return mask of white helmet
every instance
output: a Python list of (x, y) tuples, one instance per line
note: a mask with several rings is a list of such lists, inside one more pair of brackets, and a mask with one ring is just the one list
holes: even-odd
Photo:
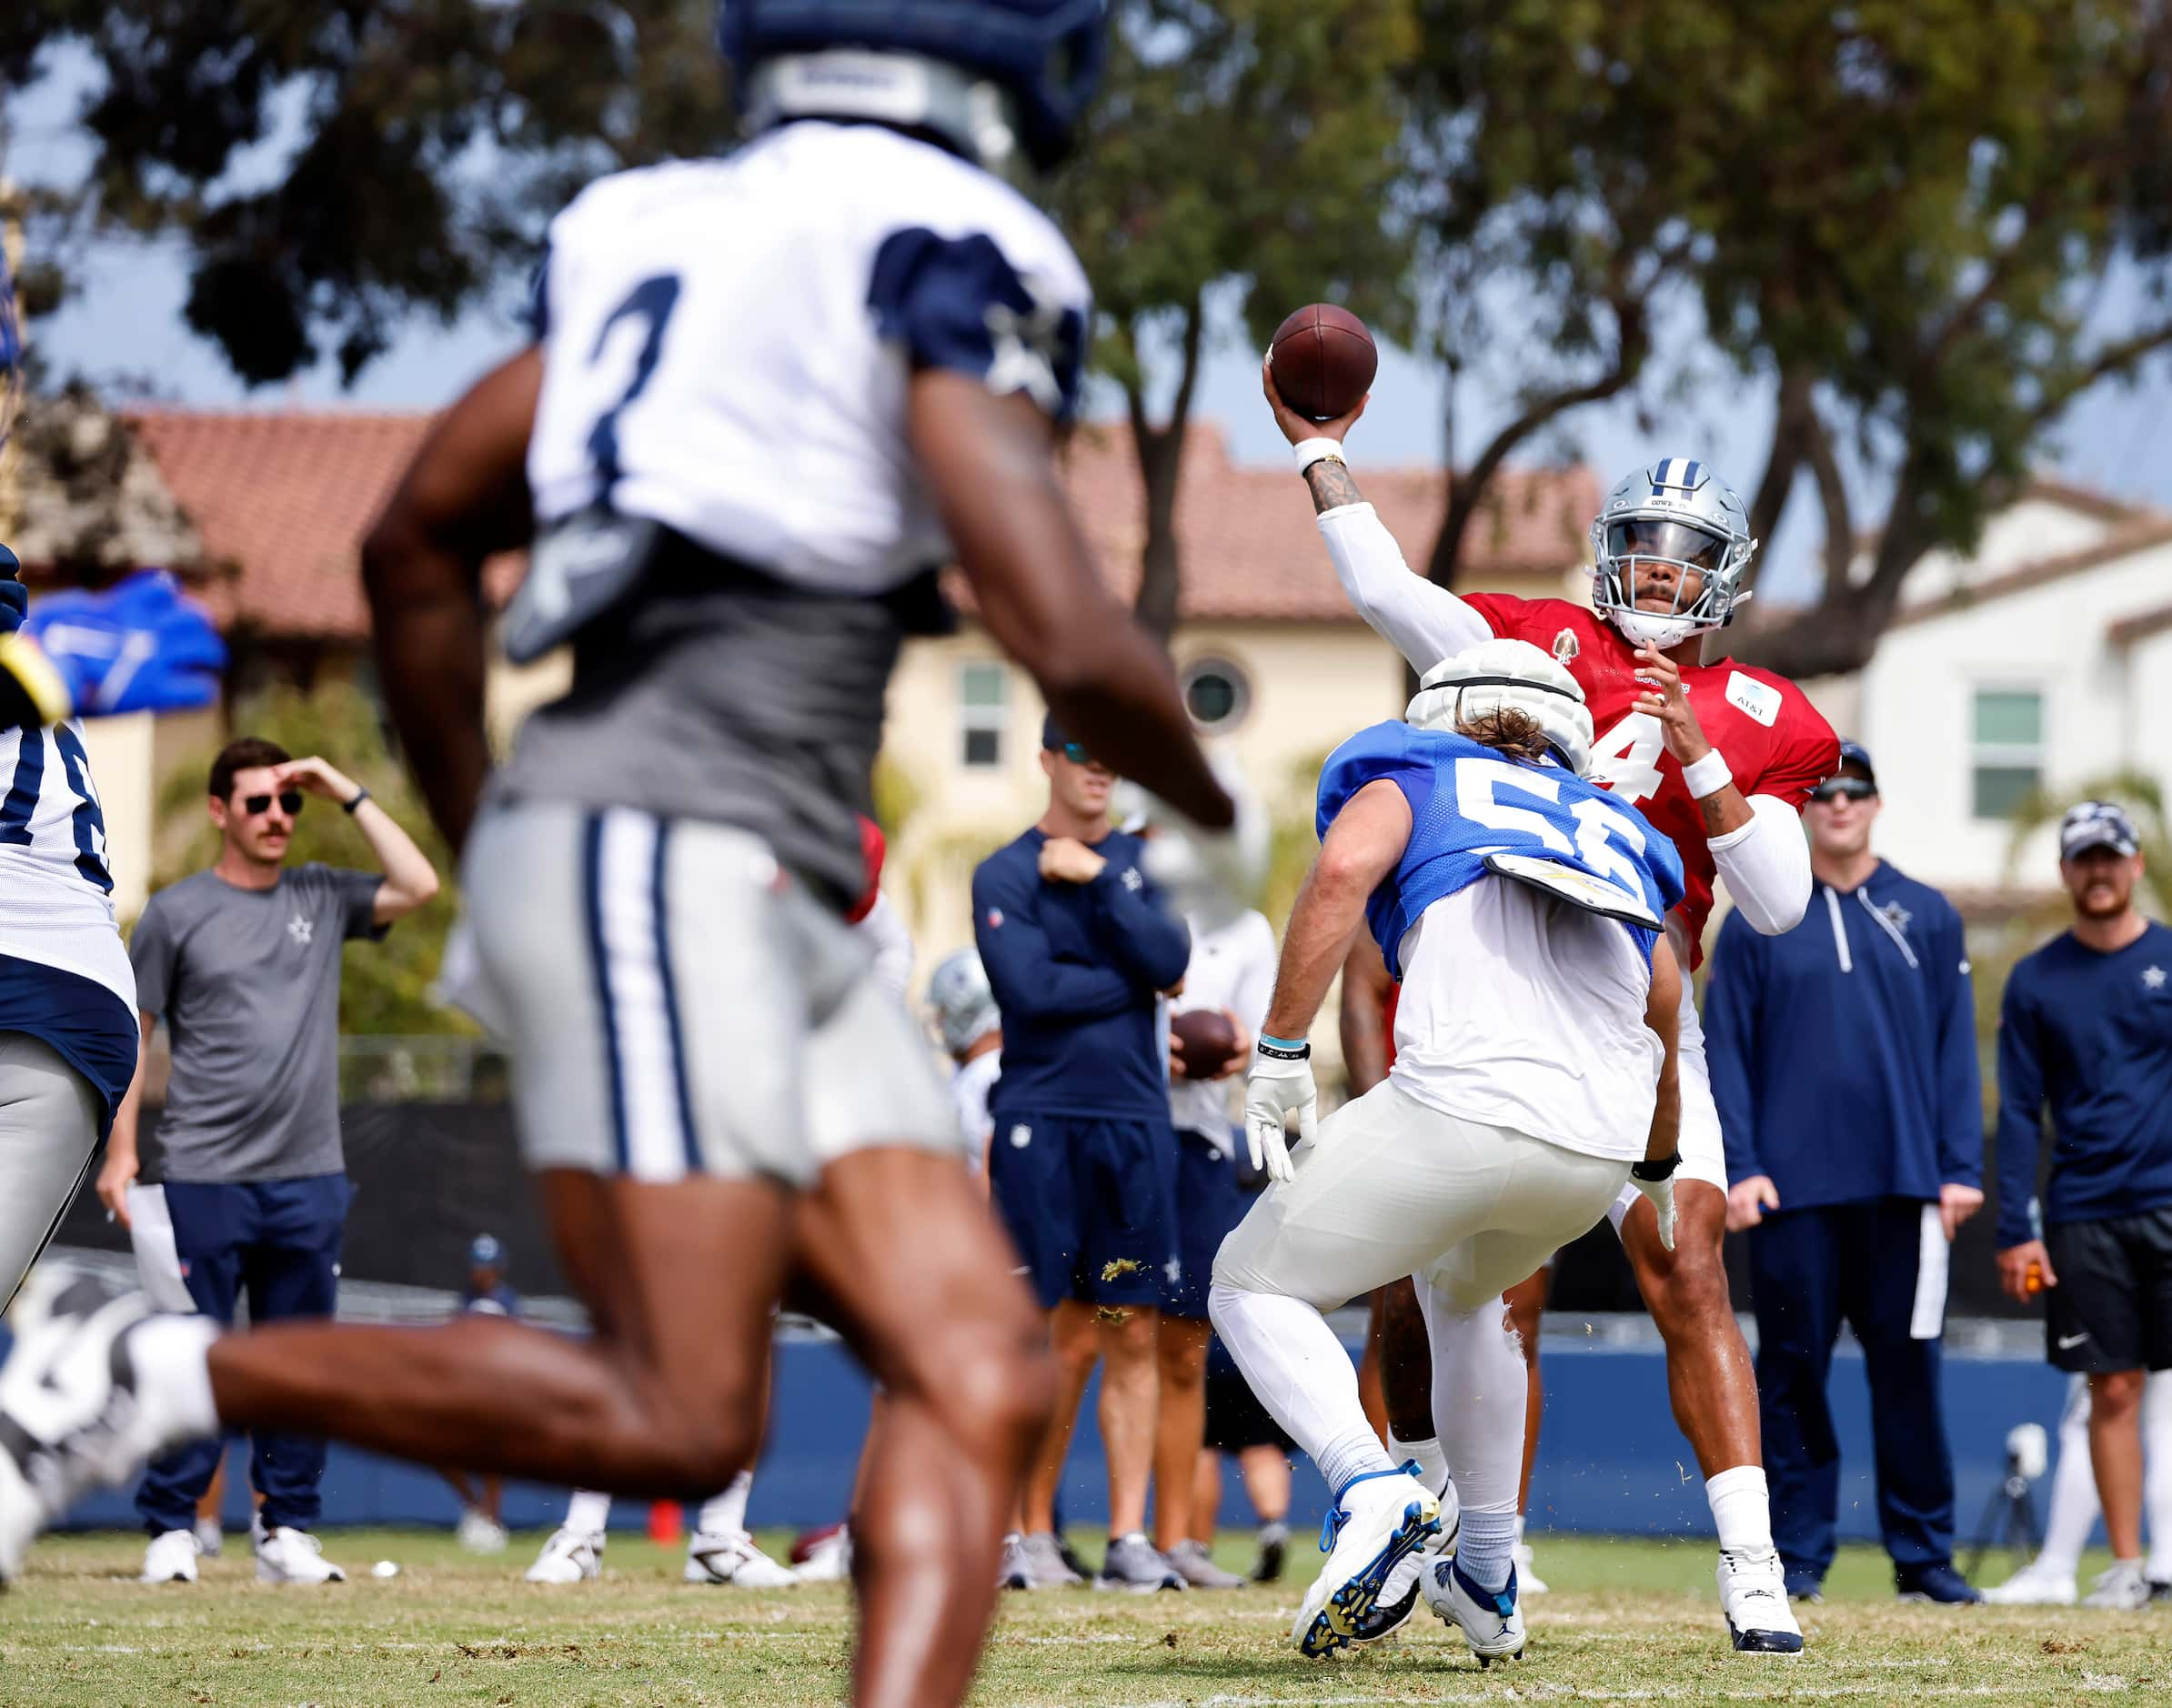
[(958, 949), (940, 961), (930, 976), (927, 991), (930, 1011), (947, 1050), (954, 1053), (963, 1050), (979, 1038), (1001, 1026), (1001, 1017), (982, 965), (976, 952), (970, 948)]
[(1564, 766), (1581, 776), (1588, 767), (1594, 729), (1583, 690), (1567, 669), (1540, 648), (1523, 640), (1495, 638), (1461, 651), (1429, 669), (1406, 710), (1406, 721), (1417, 728), (1453, 732), (1463, 723), (1506, 708), (1525, 713), (1537, 723)]
[[(1607, 497), (1590, 529), (1594, 562), (1594, 606), (1634, 644), (1664, 649), (1731, 622), (1734, 609), (1751, 597), (1740, 585), (1759, 543), (1748, 534), (1748, 516), (1738, 497), (1708, 465), (1689, 458), (1665, 457), (1624, 477)], [(1674, 566), (1679, 571), (1672, 613), (1637, 609), (1636, 568), (1654, 562)], [(1680, 592), (1691, 568), (1701, 574), (1701, 591), (1686, 608), (1681, 604)]]

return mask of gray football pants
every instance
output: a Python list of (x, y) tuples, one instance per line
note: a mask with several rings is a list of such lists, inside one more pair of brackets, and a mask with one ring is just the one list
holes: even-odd
[(89, 1082), (46, 1043), (23, 1033), (0, 1031), (0, 1310), (9, 1302), (45, 1246), (92, 1165), (100, 1138), (104, 1100)]

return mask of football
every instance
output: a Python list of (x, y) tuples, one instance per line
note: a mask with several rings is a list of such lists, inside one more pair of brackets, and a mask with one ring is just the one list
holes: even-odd
[(1332, 420), (1353, 410), (1368, 391), (1377, 371), (1378, 348), (1363, 322), (1347, 310), (1332, 304), (1317, 303), (1303, 306), (1284, 319), (1274, 334), (1270, 355), (1275, 386), (1288, 407), (1316, 421)]
[(1176, 1041), (1172, 1046), (1172, 1062), (1179, 1077), (1191, 1080), (1210, 1079), (1225, 1069), (1240, 1049), (1238, 1031), (1224, 1013), (1209, 1008), (1182, 1012), (1172, 1017), (1170, 1027)]

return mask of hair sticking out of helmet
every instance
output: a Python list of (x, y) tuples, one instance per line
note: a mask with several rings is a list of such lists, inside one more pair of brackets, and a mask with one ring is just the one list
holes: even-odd
[(1529, 743), (1525, 724), (1535, 730), (1540, 740), (1533, 759), (1550, 751), (1561, 764), (1581, 776), (1587, 769), (1594, 731), (1582, 688), (1561, 664), (1538, 647), (1521, 640), (1496, 638), (1465, 649), (1429, 669), (1406, 711), (1406, 721), (1418, 728), (1466, 734), (1504, 752)]
[(1535, 718), (1524, 711), (1507, 706), (1497, 706), (1492, 710), (1461, 718), (1456, 731), (1512, 759), (1535, 763), (1544, 759), (1554, 747)]
[(1708, 465), (1692, 458), (1665, 457), (1626, 477), (1608, 495), (1591, 527), (1594, 608), (1634, 644), (1664, 649), (1730, 623), (1735, 609), (1752, 596), (1742, 584), (1759, 544), (1748, 532), (1748, 516), (1737, 495)]

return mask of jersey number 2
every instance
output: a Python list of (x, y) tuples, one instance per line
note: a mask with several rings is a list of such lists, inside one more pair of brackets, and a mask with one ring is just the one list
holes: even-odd
[(1591, 755), (1589, 779), (1632, 803), (1642, 802), (1657, 792), (1664, 780), (1657, 765), (1664, 750), (1663, 726), (1651, 713), (1632, 712), (1594, 741)]
[[(103, 857), (106, 830), (99, 805), (90, 785), (86, 754), (78, 737), (65, 725), (55, 725), (51, 731), (76, 803), (72, 813), (74, 838), (78, 851), (75, 863), (81, 877), (105, 893), (111, 894), (115, 884)], [(33, 840), (31, 819), (41, 793), (45, 759), (45, 730), (27, 727), (21, 731), (18, 759), (11, 787), (0, 806), (0, 844), (30, 845)]]

